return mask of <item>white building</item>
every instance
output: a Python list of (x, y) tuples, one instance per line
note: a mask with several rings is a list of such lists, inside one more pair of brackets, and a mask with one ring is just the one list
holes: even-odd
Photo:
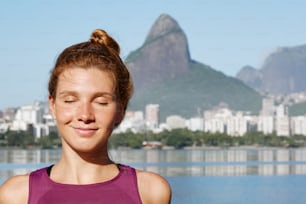
[(291, 132), (292, 130), (291, 134), (294, 135), (302, 135), (306, 136), (306, 116), (294, 116), (296, 117), (291, 117)]
[(49, 113), (45, 113), (43, 116), (43, 123), (38, 123), (33, 125), (33, 133), (36, 138), (38, 138), (49, 135), (52, 131), (57, 131), (56, 122), (53, 118)]
[(204, 121), (204, 131), (206, 132), (217, 133), (215, 132), (225, 133), (226, 131), (226, 126), (223, 120), (222, 120), (218, 118), (210, 118), (212, 119), (208, 119)]
[(0, 133), (4, 133), (8, 131), (9, 127), (9, 123), (7, 123), (3, 120), (1, 118), (0, 123)]
[(260, 115), (258, 118), (257, 130), (260, 132), (263, 132), (263, 134), (272, 134), (274, 130), (274, 117), (272, 116), (264, 116)]
[(290, 136), (290, 125), (288, 113), (288, 107), (282, 104), (281, 104), (277, 107), (276, 111), (275, 122), (275, 130), (277, 135), (280, 136)]
[(289, 117), (287, 116), (276, 116), (276, 120), (275, 122), (276, 128), (275, 128), (277, 136), (290, 136), (290, 126)]
[(188, 119), (190, 120), (186, 120), (186, 125), (189, 130), (194, 131), (204, 131), (204, 122), (203, 118), (199, 117), (195, 117), (193, 118)]
[(262, 103), (262, 109), (260, 115), (267, 116), (273, 116), (275, 111), (274, 99), (270, 98), (263, 98)]
[(172, 130), (172, 129), (176, 129), (185, 128), (186, 126), (186, 122), (185, 118), (182, 117), (178, 115), (171, 115), (173, 116), (168, 116), (166, 119), (166, 125), (167, 129)]
[(17, 109), (15, 108), (7, 108), (3, 110), (3, 119), (6, 121), (10, 121), (8, 122), (14, 121), (12, 120), (16, 117), (15, 116)]
[(145, 113), (146, 121), (147, 128), (152, 130), (158, 128), (159, 124), (159, 105), (157, 104), (148, 104), (146, 107)]
[(263, 133), (264, 134), (272, 134), (275, 129), (275, 120), (274, 122), (275, 109), (274, 100), (271, 98), (264, 98), (262, 101), (262, 109), (259, 116), (258, 117), (257, 129), (258, 131)]
[(233, 136), (242, 136), (247, 132), (248, 122), (247, 124), (247, 119), (243, 116), (242, 112), (238, 112), (237, 114), (228, 118), (227, 123), (227, 134)]
[(140, 132), (144, 132), (145, 130), (145, 124), (144, 115), (142, 111), (127, 111), (123, 120), (119, 126), (113, 131), (116, 133), (123, 132), (127, 132), (125, 131), (130, 130), (135, 133)]
[(21, 106), (17, 111), (11, 127), (11, 130), (16, 130), (16, 131), (20, 130), (24, 131), (28, 130), (30, 124), (31, 125), (41, 123), (44, 121), (42, 119), (44, 114), (39, 104), (34, 103), (36, 104), (30, 105)]
[(226, 108), (221, 108), (219, 109), (218, 109), (210, 111), (205, 111), (204, 114), (204, 131), (207, 132), (215, 133), (218, 132), (222, 133), (226, 133), (226, 123), (230, 117), (232, 117), (232, 111)]
[(33, 131), (35, 137), (38, 138), (42, 136), (48, 135), (50, 132), (50, 128), (55, 129), (54, 127), (56, 126), (55, 122), (49, 113), (49, 111), (48, 104), (44, 102), (35, 102), (31, 105), (29, 105), (21, 106), (17, 111), (15, 117), (10, 128), (11, 130), (16, 131), (29, 131), (27, 130)]

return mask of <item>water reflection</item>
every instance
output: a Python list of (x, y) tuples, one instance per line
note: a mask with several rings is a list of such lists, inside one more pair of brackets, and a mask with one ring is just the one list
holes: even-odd
[[(137, 168), (151, 171), (159, 173), (165, 176), (224, 176), (247, 175), (278, 175), (301, 174), (306, 174), (306, 149), (271, 149), (266, 148), (262, 149), (217, 149), (195, 150), (111, 150), (110, 154), (113, 160), (119, 163), (123, 163), (128, 164)], [(60, 159), (60, 150), (0, 150), (0, 179), (4, 179), (17, 174), (23, 174), (35, 169), (54, 163)]]

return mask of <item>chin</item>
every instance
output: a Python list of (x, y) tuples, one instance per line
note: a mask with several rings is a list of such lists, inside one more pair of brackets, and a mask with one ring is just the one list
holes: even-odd
[(81, 141), (77, 144), (72, 145), (72, 149), (76, 152), (80, 153), (84, 153), (88, 154), (93, 153), (93, 154), (100, 153), (104, 152), (105, 149), (107, 149), (107, 140), (103, 140), (98, 143), (88, 143), (84, 141), (83, 142)]

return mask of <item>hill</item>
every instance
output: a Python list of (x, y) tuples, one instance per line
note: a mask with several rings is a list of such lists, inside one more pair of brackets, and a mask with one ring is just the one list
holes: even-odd
[(260, 91), (275, 94), (286, 94), (305, 91), (306, 89), (306, 80), (304, 80), (304, 76), (306, 76), (306, 45), (300, 45), (302, 46), (286, 47), (280, 48), (275, 51), (268, 56), (264, 61), (263, 65), (259, 70), (253, 69), (248, 68), (250, 67), (244, 67), (237, 73), (236, 77), (244, 82), (248, 85)]
[(184, 32), (173, 18), (163, 13), (156, 21), (153, 25), (143, 45), (129, 55), (125, 61), (130, 70), (134, 80), (135, 86), (135, 92), (129, 108), (133, 110), (144, 110), (145, 104), (156, 103), (160, 105), (160, 111), (162, 121), (167, 116), (173, 114), (178, 114), (185, 117), (190, 117), (195, 116), (205, 110), (210, 109), (221, 104), (227, 104), (231, 109), (238, 110), (247, 110), (256, 112), (260, 109), (261, 103), (261, 96), (254, 90), (235, 78), (229, 77), (218, 71), (204, 64), (190, 58), (187, 38)]

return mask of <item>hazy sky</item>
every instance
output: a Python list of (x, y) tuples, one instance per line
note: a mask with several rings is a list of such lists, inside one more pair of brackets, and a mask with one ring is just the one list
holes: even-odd
[(306, 1), (302, 0), (201, 0), (169, 0), (139, 1), (125, 0), (121, 1), (109, 0), (86, 1), (82, 0), (56, 0), (50, 1), (26, 0), (1, 0), (0, 5), (0, 18), (1, 32), (0, 53), (1, 57), (0, 64), (0, 109), (30, 104), (35, 100), (47, 100), (47, 84), (49, 72), (53, 65), (57, 55), (67, 46), (88, 40), (91, 31), (97, 28), (102, 28), (109, 32), (120, 44), (123, 58), (142, 45), (151, 27), (157, 18), (163, 13), (169, 14), (177, 21), (187, 36), (191, 57), (220, 71), (229, 76), (235, 76), (242, 66), (249, 65), (260, 68), (264, 58), (278, 47), (291, 46), (306, 44)]

